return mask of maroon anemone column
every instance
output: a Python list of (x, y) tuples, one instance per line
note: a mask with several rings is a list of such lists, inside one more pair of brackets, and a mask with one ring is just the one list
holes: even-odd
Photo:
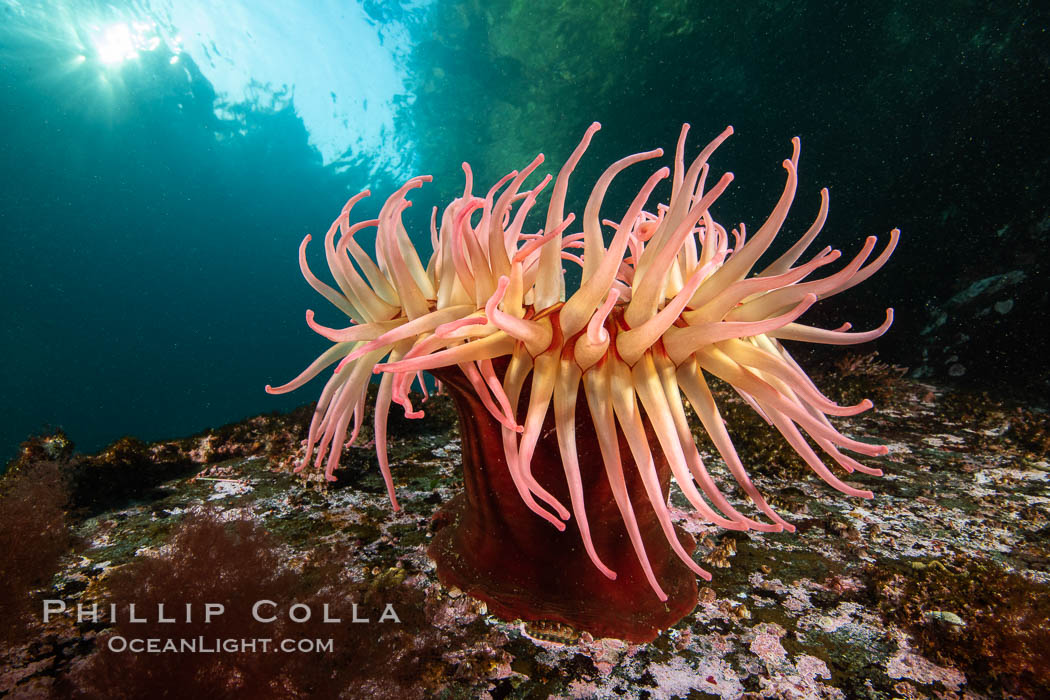
[[(618, 574), (616, 580), (609, 580), (594, 565), (585, 552), (575, 518), (570, 518), (563, 533), (528, 509), (513, 484), (504, 453), (500, 424), (491, 416), (462, 372), (456, 367), (434, 371), (453, 397), (459, 414), (465, 488), (434, 516), (435, 535), (427, 553), (436, 563), (439, 580), (485, 602), (492, 613), (504, 619), (561, 623), (596, 636), (646, 643), (693, 611), (697, 598), (696, 576), (679, 560), (668, 545), (644, 489), (625, 437), (617, 430), (627, 487), (652, 569), (669, 600), (661, 602), (644, 575), (611, 491), (585, 396), (579, 392), (576, 416), (576, 437), (587, 515), (595, 548), (601, 560)], [(548, 413), (532, 462), (532, 473), (539, 483), (571, 510), (568, 489), (558, 447), (552, 409)], [(654, 439), (649, 440), (665, 499), (671, 472)], [(688, 553), (695, 549), (694, 538), (679, 530), (677, 535)], [(530, 387), (527, 381), (521, 395), (526, 403)]]

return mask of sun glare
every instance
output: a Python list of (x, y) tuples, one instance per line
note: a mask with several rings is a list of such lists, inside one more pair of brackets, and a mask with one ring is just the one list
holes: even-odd
[(93, 27), (94, 33), (93, 44), (100, 62), (110, 67), (138, 58), (141, 51), (152, 51), (159, 47), (162, 43), (155, 24), (151, 22), (136, 22), (119, 22), (103, 27)]

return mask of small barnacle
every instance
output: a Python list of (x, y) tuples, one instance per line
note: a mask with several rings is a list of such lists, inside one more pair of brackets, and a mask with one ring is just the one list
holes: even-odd
[(524, 624), (523, 631), (529, 636), (542, 641), (566, 645), (576, 643), (580, 638), (579, 632), (572, 627), (561, 623), (549, 621), (529, 621)]

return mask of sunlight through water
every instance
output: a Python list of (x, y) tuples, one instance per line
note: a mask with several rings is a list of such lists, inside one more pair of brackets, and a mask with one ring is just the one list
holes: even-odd
[(401, 178), (413, 170), (412, 145), (405, 134), (395, 135), (395, 110), (411, 104), (405, 84), (407, 58), (412, 49), (408, 25), (427, 11), (430, 0), (404, 5), (398, 18), (378, 21), (356, 3), (312, 1), (309, 13), (281, 0), (215, 3), (193, 0), (165, 0), (104, 3), (81, 0), (58, 3), (0, 1), (13, 21), (3, 32), (18, 32), (37, 41), (49, 38), (58, 47), (71, 49), (68, 65), (99, 71), (93, 83), (111, 91), (120, 84), (119, 73), (147, 52), (165, 51), (173, 65), (188, 56), (216, 91), (216, 114), (226, 120), (241, 118), (245, 108), (279, 109), (291, 105), (306, 127), (311, 145), (318, 151), (324, 163), (336, 165), (363, 157), (375, 167)]

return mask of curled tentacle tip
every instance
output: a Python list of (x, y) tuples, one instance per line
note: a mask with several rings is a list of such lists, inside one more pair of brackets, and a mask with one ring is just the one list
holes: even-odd
[[(436, 264), (423, 270), (414, 269), (407, 271), (399, 267), (398, 272), (405, 272), (404, 275), (396, 275), (397, 279), (377, 280), (382, 288), (375, 291), (381, 300), (397, 307), (403, 307), (396, 320), (400, 323), (402, 318), (413, 320), (433, 311), (428, 305), (435, 300), (428, 288), (424, 293), (426, 304), (413, 302), (419, 296), (412, 287), (413, 282), (409, 281), (410, 277), (419, 278), (422, 271), (429, 277), (430, 285), (437, 289), (440, 285), (439, 275), (451, 280), (458, 270), (480, 272), (482, 268), (488, 266), (487, 275), (480, 275), (476, 281), (469, 275), (464, 275), (467, 279), (460, 280), (469, 301), (481, 300), (483, 291), (489, 295), (488, 303), (472, 304), (477, 308), (467, 317), (459, 316), (458, 320), (437, 326), (434, 330), (422, 331), (428, 332), (439, 338), (447, 337), (455, 343), (464, 342), (468, 344), (478, 342), (490, 342), (483, 333), (475, 334), (459, 331), (467, 326), (478, 325), (486, 328), (477, 330), (486, 330), (496, 325), (486, 316), (506, 319), (507, 323), (521, 322), (522, 327), (537, 323), (535, 315), (522, 318), (517, 315), (523, 307), (538, 306), (552, 302), (553, 295), (549, 290), (529, 296), (530, 287), (533, 283), (525, 266), (526, 260), (534, 258), (532, 254), (549, 241), (566, 230), (573, 216), (572, 212), (559, 220), (563, 222), (557, 231), (550, 231), (546, 239), (542, 233), (531, 236), (521, 235), (521, 222), (516, 229), (512, 227), (510, 231), (507, 230), (510, 219), (510, 210), (494, 207), (494, 194), (490, 194), (487, 200), (472, 196), (473, 175), (468, 164), (463, 162), (463, 169), (467, 176), (465, 193), (453, 203), (457, 206), (449, 211), (450, 220), (442, 222), (440, 229), (437, 223), (437, 207), (434, 208), (435, 215), (432, 219), (432, 231), (435, 251), (447, 251), (449, 247), (443, 247), (448, 236), (451, 235), (451, 249), (460, 257), (450, 260), (436, 252)], [(610, 287), (606, 303), (595, 310), (597, 299), (592, 299), (587, 295), (588, 308), (591, 314), (591, 323), (587, 324), (587, 333), (586, 337), (588, 341), (579, 346), (580, 355), (589, 361), (596, 355), (600, 360), (595, 360), (588, 366), (593, 366), (595, 362), (606, 362), (608, 357), (615, 353), (615, 348), (609, 348), (612, 333), (617, 332), (619, 315), (609, 319), (612, 309), (616, 304), (621, 293), (628, 301), (632, 297), (633, 283), (640, 283), (639, 279), (632, 280), (632, 275), (627, 272), (636, 270), (643, 259), (644, 243), (655, 247), (660, 240), (651, 241), (655, 232), (668, 225), (662, 222), (671, 221), (671, 212), (678, 216), (678, 207), (671, 207), (670, 203), (658, 205), (655, 211), (659, 212), (659, 217), (645, 212), (638, 215), (634, 221), (625, 221), (626, 231), (621, 232), (616, 223), (612, 224), (620, 238), (628, 238), (629, 255), (623, 259), (624, 270), (617, 270), (612, 282), (617, 288)], [(741, 251), (749, 250), (761, 255), (761, 243), (748, 247), (744, 238), (744, 230), (741, 225), (740, 234), (736, 239), (726, 234), (725, 230), (713, 222), (708, 212), (700, 212), (702, 221), (695, 221), (690, 230), (685, 232), (690, 248), (686, 249), (689, 254), (676, 259), (671, 264), (684, 264), (682, 271), (683, 279), (689, 266), (697, 264), (697, 258), (717, 270), (728, 258), (730, 241), (734, 244), (733, 248), (734, 254), (733, 265), (746, 267), (744, 258), (748, 253), (741, 255)], [(396, 401), (405, 408), (404, 412), (405, 418), (416, 419), (423, 418), (425, 414), (423, 410), (414, 410), (407, 397), (407, 389), (402, 380), (408, 379), (412, 373), (403, 368), (416, 366), (419, 360), (411, 361), (417, 355), (412, 355), (406, 360), (403, 353), (395, 353), (392, 357), (386, 358), (386, 362), (367, 367), (363, 367), (355, 373), (353, 369), (355, 360), (368, 352), (355, 356), (355, 353), (346, 353), (343, 348), (352, 346), (348, 345), (340, 346), (340, 352), (333, 353), (332, 357), (325, 356), (326, 361), (334, 360), (338, 355), (342, 355), (342, 359), (335, 368), (335, 373), (339, 373), (344, 365), (350, 365), (351, 369), (346, 375), (336, 374), (334, 385), (338, 386), (351, 374), (368, 373), (369, 368), (373, 374), (384, 375), (393, 375), (389, 378), (396, 386), (395, 390)], [(341, 441), (332, 439), (331, 433), (326, 431), (328, 443), (318, 447), (316, 437), (303, 443), (307, 453), (306, 459), (296, 467), (295, 472), (299, 472), (309, 465), (325, 475), (326, 481), (336, 481), (333, 471), (340, 456), (336, 446)], [(710, 169), (706, 164), (701, 162), (702, 172), (699, 176), (701, 183), (698, 191), (693, 183), (683, 181), (685, 141), (689, 125), (684, 124), (675, 156), (675, 180), (672, 195), (686, 200), (686, 209), (692, 211), (696, 204), (695, 198), (704, 196), (702, 183), (706, 178)], [(773, 513), (769, 507), (758, 498), (757, 503), (761, 504), (761, 511), (770, 517), (768, 522), (760, 522), (746, 518), (734, 512), (731, 517), (722, 518), (718, 516), (713, 522), (717, 525), (722, 525), (729, 529), (745, 531), (755, 530), (761, 532), (795, 532), (796, 528)], [(542, 519), (549, 521), (560, 533), (567, 530), (566, 522), (570, 517), (569, 512), (559, 505), (551, 511), (535, 503), (530, 495), (523, 494), (531, 510)], [(391, 199), (383, 225), (388, 221), (390, 216), (395, 216), (413, 204), (404, 197), (412, 187), (420, 187), (423, 183), (432, 181), (432, 177), (428, 175), (413, 178), (398, 192), (396, 197)], [(819, 295), (810, 293), (800, 298), (792, 294), (787, 297), (795, 300), (775, 321), (784, 325), (798, 318), (818, 300)], [(858, 263), (858, 269), (854, 271), (854, 284), (859, 283), (866, 276), (870, 276), (888, 257), (897, 241), (899, 229), (892, 229), (891, 239), (878, 260), (865, 266), (863, 260)], [(493, 410), (492, 414), (501, 425), (504, 437), (510, 437), (506, 431), (519, 435), (525, 433), (525, 426), (517, 423), (515, 413), (507, 405), (501, 410)], [(333, 291), (337, 296), (340, 290), (333, 289), (319, 282), (309, 271), (307, 263), (307, 244), (313, 237), (307, 234), (300, 248), (300, 266), (308, 280), (316, 289), (325, 290), (321, 293), (331, 298)], [(790, 139), (794, 145), (794, 153), (791, 158), (783, 161), (783, 166), (787, 172), (788, 189), (791, 190), (782, 198), (791, 199), (788, 195), (792, 193), (797, 179), (800, 140), (797, 136)], [(577, 161), (593, 135), (601, 128), (601, 123), (596, 121), (591, 124), (572, 161), (564, 171), (565, 177), (560, 176), (555, 186), (562, 189), (560, 199), (564, 199), (565, 180)], [(834, 443), (848, 450), (855, 447), (860, 449), (855, 451), (865, 455), (886, 455), (889, 451), (889, 447), (863, 443), (850, 439), (846, 442), (841, 441)], [(770, 332), (769, 337), (775, 342), (777, 337), (786, 337), (799, 336), (803, 338), (816, 337), (819, 341), (823, 336), (816, 330), (809, 330), (796, 324), (778, 334)], [(527, 195), (525, 209), (534, 204), (540, 189), (551, 179), (550, 175), (533, 191), (522, 193), (516, 191), (510, 196), (499, 200), (500, 204), (516, 202)], [(312, 328), (322, 334), (333, 338), (348, 337), (345, 333), (320, 326), (314, 322), (314, 310), (307, 310), (307, 320)], [(832, 411), (834, 415), (852, 414), (860, 411), (869, 410), (874, 407), (870, 400), (865, 400), (855, 406), (845, 408), (836, 404)], [(812, 264), (814, 268), (829, 263), (841, 255), (840, 251), (827, 247), (815, 260)], [(649, 597), (654, 593), (662, 601), (669, 601), (669, 596), (660, 587), (656, 581), (652, 568), (660, 569), (658, 567), (647, 568), (649, 582), (652, 587), (652, 593), (645, 592)], [(474, 227), (470, 221), (472, 213), (482, 208), (485, 214), (493, 217), (492, 223), (483, 226)], [(600, 573), (610, 580), (617, 580), (617, 574), (598, 560), (592, 548), (590, 554), (594, 564)], [(721, 282), (723, 276), (719, 276), (717, 280), (706, 287), (704, 292), (697, 296), (698, 301), (710, 301), (710, 297), (719, 293), (718, 286)], [(650, 176), (652, 183), (647, 191), (651, 194), (658, 181), (669, 176), (673, 172), (671, 168), (663, 167)], [(847, 495), (872, 498), (873, 494), (869, 491), (847, 486), (841, 482), (836, 482), (836, 486), (842, 487)], [(561, 253), (562, 248), (576, 245), (578, 240), (575, 236), (583, 236), (583, 234), (573, 234), (562, 239), (559, 246), (552, 244), (550, 249)], [(820, 192), (823, 199), (821, 213), (813, 228), (818, 231), (827, 212), (828, 188), (823, 188)], [(352, 203), (358, 199), (371, 194), (367, 189), (344, 206), (344, 213), (336, 223), (344, 227), (349, 223), (347, 214)], [(454, 345), (450, 348), (445, 348), (448, 343), (437, 343), (420, 346), (419, 352), (427, 351), (427, 353), (441, 352), (442, 348), (453, 350), (460, 346)], [(712, 149), (736, 131), (732, 125), (727, 125), (722, 133), (705, 152), (709, 154)], [(697, 563), (689, 561), (689, 557), (683, 557), (686, 561), (700, 577), (708, 581), (712, 580), (712, 574), (701, 569)], [(869, 332), (869, 339), (886, 331), (892, 321), (893, 308), (886, 310), (887, 316), (886, 322), (875, 332)], [(516, 181), (519, 186), (525, 179), (524, 175), (531, 171), (543, 158), (541, 154), (533, 165), (529, 166), (529, 170), (513, 171), (509, 178), (521, 177), (521, 181)], [(793, 263), (784, 258), (784, 262), (779, 261), (772, 266), (773, 271), (794, 270)], [(265, 389), (268, 394), (282, 393), (289, 390), (294, 384), (276, 387), (266, 384)], [(536, 279), (545, 280), (544, 275), (551, 271), (546, 271), (542, 261), (533, 263), (540, 266), (534, 271)], [(339, 399), (334, 405), (345, 409), (348, 415), (351, 410), (357, 411), (356, 405)], [(387, 471), (387, 482), (391, 489), (390, 498), (392, 509), (396, 512), (401, 510), (392, 492), (393, 486)], [(315, 419), (321, 422), (326, 406), (330, 413), (337, 410), (326, 404), (315, 410)], [(795, 368), (782, 366), (791, 358), (775, 357), (783, 370), (795, 377)], [(505, 293), (514, 303), (514, 309), (503, 310), (499, 308)], [(718, 186), (719, 192), (735, 179), (732, 173), (726, 173)], [(663, 148), (635, 155), (635, 161), (638, 157), (649, 158), (665, 153)], [(846, 457), (839, 463), (848, 471), (852, 471), (856, 461)], [(488, 257), (494, 251), (500, 254), (500, 265), (496, 267), (492, 266)], [(508, 269), (515, 269), (520, 278), (516, 276), (513, 288), (509, 287), (509, 279), (507, 273)], [(336, 418), (334, 414), (320, 424), (330, 431)], [(344, 255), (347, 251), (348, 241), (344, 241), (340, 250), (339, 262), (342, 267)], [(443, 308), (443, 304), (449, 300), (449, 294), (437, 296), (437, 307)], [(318, 367), (310, 370), (310, 377), (320, 373), (329, 364), (318, 364)], [(501, 252), (501, 245), (510, 258), (509, 262), (517, 265), (517, 268), (507, 266)], [(883, 471), (872, 468), (863, 467), (862, 470), (866, 473), (881, 475)], [(705, 367), (699, 366), (695, 370), (698, 382), (702, 382), (702, 372)], [(360, 377), (360, 386), (355, 382), (354, 386), (363, 391), (367, 382), (364, 377)], [(385, 261), (379, 259), (380, 273), (388, 273)], [(461, 359), (467, 357), (468, 361), (475, 361), (467, 352), (462, 355), (449, 355)], [(391, 251), (389, 245), (377, 251), (377, 256), (381, 253), (385, 254)], [(835, 333), (843, 333), (851, 328), (850, 324), (846, 324)], [(479, 347), (477, 353), (483, 355), (489, 352), (488, 348)], [(552, 329), (557, 321), (557, 317), (553, 317), (547, 323)], [(451, 297), (457, 300), (461, 290), (457, 288)], [(819, 418), (819, 406), (814, 406), (814, 417)], [(659, 353), (661, 357), (666, 354), (663, 349), (653, 353), (654, 357)], [(337, 282), (345, 282), (335, 269)], [(359, 310), (357, 304), (348, 302), (355, 312)], [(837, 336), (826, 336), (830, 340), (845, 340)], [(412, 294), (401, 294), (404, 285)], [(491, 192), (495, 193), (507, 181), (505, 180)], [(498, 280), (495, 291), (491, 286), (492, 280)], [(496, 215), (497, 211), (503, 213), (502, 223)], [(323, 469), (326, 455), (329, 462), (327, 469)], [(426, 287), (425, 281), (417, 278), (416, 282)], [(341, 308), (347, 308), (341, 299), (337, 305)], [(728, 329), (738, 328), (748, 330), (746, 324)], [(568, 343), (574, 337), (570, 335), (562, 341)], [(434, 316), (435, 321), (447, 319), (442, 316)], [(349, 334), (349, 338), (358, 338), (357, 332)], [(465, 244), (471, 244), (470, 250), (463, 251)], [(332, 230), (327, 236), (334, 237), (336, 231)], [(553, 343), (553, 337), (549, 340), (544, 340), (545, 344)], [(402, 286), (399, 281), (402, 276), (406, 281)], [(490, 385), (494, 395), (497, 391), (494, 385)], [(821, 406), (827, 406), (831, 401), (821, 402)], [(763, 273), (759, 273), (758, 277), (771, 277)], [(726, 282), (731, 282), (728, 278), (733, 276), (726, 273)], [(392, 245), (397, 242), (391, 239), (386, 242)], [(681, 280), (675, 279), (673, 284), (681, 284)], [(448, 287), (441, 287), (442, 292), (449, 291)], [(393, 262), (400, 262), (395, 253)], [(780, 301), (776, 296), (770, 304)], [(730, 359), (735, 360), (734, 353), (730, 352)], [(385, 312), (386, 307), (376, 304), (377, 308), (382, 308)], [(497, 345), (502, 350), (506, 350), (505, 345)], [(360, 290), (369, 300), (373, 298)], [(632, 374), (632, 382), (639, 378)], [(387, 395), (387, 409), (391, 399)], [(678, 379), (682, 379), (685, 375), (677, 374)], [(318, 432), (316, 426), (311, 426), (314, 432)], [(375, 265), (367, 269), (374, 272)], [(668, 245), (667, 240), (663, 240), (662, 245)], [(676, 190), (681, 190), (685, 194), (678, 194)], [(755, 384), (749, 378), (747, 384)], [(553, 499), (549, 494), (545, 494), (548, 499)], [(370, 309), (359, 309), (364, 313)], [(664, 239), (671, 239), (669, 233)], [(327, 239), (322, 234), (322, 242)], [(567, 259), (575, 261), (575, 256)], [(562, 313), (555, 308), (554, 313)], [(582, 247), (586, 248), (586, 244), (581, 242)], [(308, 377), (304, 377), (301, 381), (305, 382)], [(671, 284), (669, 279), (664, 285)], [(343, 228), (345, 236), (348, 230)], [(313, 458), (316, 450), (316, 462)], [(503, 338), (496, 339), (503, 343)], [(609, 329), (605, 327), (608, 320)], [(357, 312), (352, 315), (361, 316)], [(748, 359), (741, 356), (742, 361)], [(586, 371), (581, 365), (580, 370)], [(761, 307), (761, 303), (754, 306)], [(539, 339), (546, 339), (545, 335)], [(420, 308), (411, 308), (416, 305)], [(340, 417), (346, 419), (347, 415)], [(369, 277), (369, 282), (374, 281)], [(540, 344), (538, 339), (535, 344)], [(699, 284), (705, 284), (702, 280)], [(576, 331), (582, 330), (576, 327)], [(390, 382), (386, 382), (389, 388)], [(692, 401), (693, 397), (687, 397)], [(857, 274), (861, 270), (865, 271)], [(388, 465), (384, 465), (385, 470)]]
[(872, 469), (870, 473), (873, 476), (878, 476), (880, 477), (884, 475), (884, 472), (880, 469)]
[(338, 481), (337, 477), (333, 474), (326, 474), (325, 477), (327, 482), (334, 482)]

